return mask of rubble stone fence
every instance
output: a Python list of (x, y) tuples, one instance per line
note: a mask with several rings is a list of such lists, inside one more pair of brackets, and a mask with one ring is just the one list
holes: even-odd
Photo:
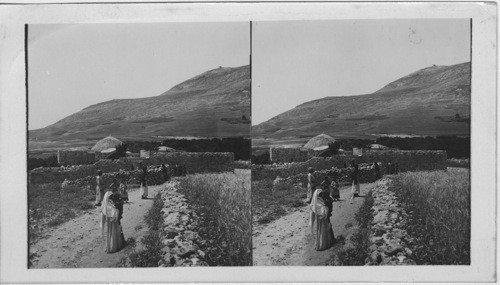
[[(315, 176), (321, 181), (326, 175), (331, 179), (335, 179), (341, 184), (350, 184), (352, 175), (354, 169), (352, 166), (347, 168), (334, 168), (325, 170), (315, 171)], [(295, 189), (289, 186), (296, 185), (302, 187), (306, 187), (308, 182), (307, 181), (307, 173), (302, 173), (295, 175), (284, 178), (276, 178), (275, 181), (274, 186), (283, 189)], [(375, 168), (370, 164), (360, 164), (359, 169), (358, 178), (360, 183), (369, 183), (377, 181), (383, 175), (383, 171), (376, 172)]]
[(61, 183), (65, 180), (75, 180), (91, 176), (95, 177), (98, 169), (104, 173), (119, 172), (120, 170), (129, 171), (138, 169), (140, 165), (147, 166), (158, 166), (162, 164), (168, 164), (172, 166), (176, 164), (185, 165), (187, 173), (221, 172), (234, 171), (234, 153), (206, 153), (201, 152), (197, 153), (183, 152), (173, 152), (171, 153), (163, 153), (153, 154), (149, 159), (133, 158), (124, 158), (113, 160), (107, 159), (103, 159), (89, 165), (79, 165), (55, 167), (42, 167), (34, 169), (29, 172), (29, 184), (41, 184), (54, 182)]
[(358, 164), (365, 163), (371, 163), (375, 162), (379, 163), (380, 170), (384, 172), (389, 162), (393, 164), (397, 163), (399, 172), (411, 171), (434, 170), (446, 170), (446, 164), (447, 160), (445, 151), (410, 151), (388, 150), (379, 150), (375, 151), (365, 151), (362, 156), (348, 155), (336, 155), (324, 158), (320, 157), (314, 157), (304, 162), (297, 162), (281, 164), (263, 165), (252, 165), (252, 181), (268, 179), (274, 180), (278, 176), (285, 178), (303, 173), (307, 173), (309, 167), (311, 167), (316, 171), (335, 168), (343, 168), (351, 165), (353, 161)]
[[(102, 177), (107, 187), (112, 183), (113, 179), (117, 179), (120, 184), (124, 180), (129, 187), (135, 187), (140, 185), (140, 177), (142, 173), (142, 170), (131, 170), (127, 171), (121, 170), (122, 171), (115, 172), (103, 173)], [(88, 177), (81, 178), (74, 180), (64, 180), (62, 183), (62, 191), (68, 191), (70, 188), (74, 190), (83, 189), (96, 189), (96, 176), (86, 176)], [(160, 167), (148, 167), (148, 175), (147, 179), (148, 185), (159, 185), (164, 183), (165, 181), (163, 174)]]
[(369, 254), (365, 261), (365, 265), (416, 265), (415, 261), (411, 258), (413, 253), (409, 247), (414, 239), (406, 232), (408, 218), (408, 214), (405, 209), (399, 202), (394, 192), (390, 191), (388, 185), (391, 180), (384, 178), (372, 189), (371, 194), (374, 199), (374, 203), (371, 209), (373, 217), (372, 223), (369, 228), (369, 246), (368, 250)]

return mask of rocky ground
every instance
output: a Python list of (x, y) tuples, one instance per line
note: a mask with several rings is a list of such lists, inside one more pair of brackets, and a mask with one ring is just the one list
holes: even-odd
[[(309, 222), (310, 213), (307, 205), (293, 210), (286, 215), (268, 224), (254, 226), (253, 235), (253, 266), (281, 265), (328, 265), (329, 261), (338, 249), (344, 246), (339, 242), (333, 247), (324, 251), (318, 251), (314, 250), (314, 240), (310, 231)], [(333, 213), (331, 219), (333, 230), (337, 240), (341, 235), (347, 239), (357, 228), (355, 218), (355, 214), (364, 201), (363, 195), (367, 194), (375, 185), (375, 183), (361, 184), (361, 197), (355, 199), (350, 202), (351, 187), (344, 187), (340, 189), (341, 200), (333, 203)]]
[(390, 178), (380, 180), (377, 186), (373, 188), (372, 193), (374, 200), (374, 204), (372, 208), (373, 218), (372, 224), (370, 230), (370, 245), (369, 249), (370, 255), (365, 262), (368, 265), (416, 265), (415, 261), (411, 259), (412, 252), (409, 247), (409, 243), (411, 243), (413, 238), (409, 236), (405, 229), (408, 221), (408, 215), (404, 208), (399, 202), (394, 192), (390, 191), (388, 185), (390, 182)]
[[(94, 208), (87, 211), (82, 215), (75, 218), (54, 228), (50, 229), (44, 237), (33, 244), (30, 244), (30, 255), (32, 262), (31, 268), (90, 268), (119, 267), (127, 255), (130, 245), (116, 253), (109, 254), (104, 251), (105, 243), (99, 224), (100, 222), (100, 208)], [(160, 189), (164, 188), (163, 184), (157, 186), (149, 186), (149, 199), (140, 199), (139, 188), (129, 189), (129, 197), (130, 203), (125, 204), (122, 225), (125, 238), (132, 238), (138, 241), (148, 231), (143, 219), (146, 213), (153, 203), (153, 198)]]
[(162, 242), (165, 246), (162, 253), (163, 257), (159, 265), (160, 267), (173, 266), (209, 266), (204, 260), (205, 254), (199, 247), (203, 242), (197, 232), (198, 225), (197, 222), (199, 220), (195, 212), (189, 205), (183, 194), (177, 192), (178, 181), (175, 180), (165, 184), (165, 187), (161, 190), (162, 198), (164, 205), (162, 212), (163, 216), (163, 233), (165, 237)]

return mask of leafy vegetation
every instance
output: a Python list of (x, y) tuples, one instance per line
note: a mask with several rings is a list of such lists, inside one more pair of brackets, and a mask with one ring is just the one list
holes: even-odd
[(251, 142), (250, 138), (236, 137), (226, 138), (218, 139), (220, 138), (204, 139), (166, 139), (161, 142), (157, 141), (127, 141), (128, 150), (132, 152), (138, 152), (142, 149), (149, 150), (154, 150), (161, 145), (170, 147), (179, 150), (183, 150), (189, 152), (233, 152), (235, 156), (235, 160), (249, 160), (251, 153)]
[(336, 253), (337, 257), (337, 265), (349, 266), (360, 265), (364, 265), (369, 253), (368, 249), (369, 245), (369, 227), (373, 218), (371, 211), (371, 209), (375, 201), (369, 192), (368, 194), (355, 216), (355, 218), (360, 228), (350, 237), (349, 243)]
[(395, 177), (392, 190), (406, 206), (410, 215), (409, 225), (407, 230), (410, 235), (416, 239), (412, 245), (413, 259), (419, 264), (431, 264), (435, 265), (446, 264), (470, 264), (470, 243), (471, 229), (470, 206), (470, 173), (468, 169), (457, 168), (447, 171), (417, 172), (401, 173)]
[(181, 180), (180, 192), (184, 194), (201, 218), (199, 232), (200, 237), (207, 242), (201, 246), (206, 255), (206, 261), (211, 266), (252, 266), (252, 238), (250, 198), (251, 194), (250, 185), (250, 170), (243, 170), (235, 173), (207, 174), (201, 174), (191, 175)]
[(388, 147), (401, 149), (402, 150), (446, 150), (448, 158), (470, 158), (470, 137), (443, 136), (432, 137), (429, 136), (425, 137), (400, 138), (396, 137), (382, 137), (377, 139), (375, 143), (384, 145)]
[(270, 156), (269, 152), (263, 152), (265, 153), (257, 154), (252, 154), (251, 158), (252, 164), (270, 164)]
[[(152, 207), (149, 210), (144, 219), (149, 228), (148, 233), (141, 239), (141, 243), (144, 247), (144, 249), (137, 251), (135, 250), (129, 255), (131, 267), (157, 267), (162, 257), (162, 250), (163, 246), (161, 234), (161, 227), (163, 224), (163, 218), (161, 211), (164, 205), (160, 192), (155, 196)], [(135, 246), (135, 241), (134, 239), (132, 245)]]
[(56, 155), (51, 155), (51, 156), (44, 158), (28, 158), (28, 171), (39, 167), (57, 167), (59, 166)]

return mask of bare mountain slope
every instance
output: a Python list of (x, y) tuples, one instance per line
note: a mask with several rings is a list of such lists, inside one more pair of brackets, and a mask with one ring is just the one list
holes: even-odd
[(325, 133), (335, 137), (364, 137), (381, 134), (445, 135), (470, 135), (470, 62), (449, 66), (434, 66), (422, 69), (389, 84), (374, 93), (365, 95), (338, 97), (328, 97), (304, 103), (252, 128), (252, 134), (254, 138), (276, 138), (309, 137), (314, 136), (320, 133)]
[(98, 139), (110, 135), (117, 137), (135, 137), (144, 139), (153, 136), (198, 136), (209, 137), (250, 136), (250, 120), (242, 120), (242, 115), (249, 119), (250, 113), (250, 69), (248, 65), (234, 68), (218, 68), (206, 72), (177, 85), (168, 91), (158, 96), (145, 98), (112, 100), (90, 106), (51, 125), (46, 128), (30, 131), (30, 139), (63, 141), (83, 139), (87, 140)]

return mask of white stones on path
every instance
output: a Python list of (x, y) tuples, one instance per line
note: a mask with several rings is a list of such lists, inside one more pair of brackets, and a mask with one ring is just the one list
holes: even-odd
[(206, 254), (200, 249), (198, 245), (203, 242), (197, 232), (198, 226), (198, 216), (190, 206), (183, 194), (177, 192), (178, 181), (174, 180), (165, 184), (165, 186), (161, 191), (161, 195), (164, 205), (161, 212), (163, 216), (163, 241), (164, 247), (162, 251), (163, 257), (159, 264), (160, 267), (173, 266), (209, 266), (204, 260)]
[(417, 264), (411, 258), (412, 252), (407, 245), (407, 241), (412, 238), (408, 234), (405, 229), (408, 216), (403, 206), (398, 203), (398, 199), (394, 192), (390, 191), (388, 185), (390, 181), (388, 178), (380, 180), (378, 184), (372, 191), (372, 195), (374, 199), (374, 204), (372, 208), (373, 219), (370, 230), (370, 237), (369, 256), (365, 261), (366, 265), (413, 265)]

